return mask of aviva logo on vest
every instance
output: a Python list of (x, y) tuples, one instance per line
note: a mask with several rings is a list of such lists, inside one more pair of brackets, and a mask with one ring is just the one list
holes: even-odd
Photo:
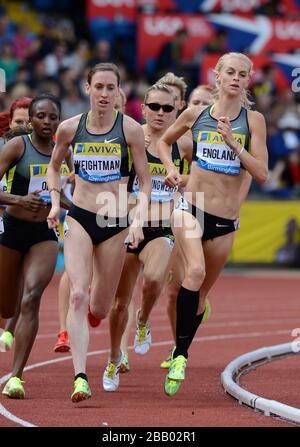
[(89, 155), (91, 156), (96, 155), (117, 156), (121, 156), (121, 145), (118, 143), (110, 143), (102, 142), (96, 143), (86, 142), (76, 143), (74, 150), (74, 155)]
[[(203, 142), (217, 144), (222, 144), (222, 145), (226, 144), (222, 135), (217, 132), (213, 131), (199, 131), (197, 141), (199, 142)], [(233, 136), (236, 140), (237, 142), (243, 146), (245, 145), (246, 137), (244, 134), (234, 133), (233, 131)]]
[(165, 167), (161, 164), (155, 163), (148, 163), (149, 167), (149, 174), (153, 176), (167, 176), (167, 171)]
[[(45, 177), (47, 173), (48, 164), (31, 164), (30, 167), (30, 176), (33, 177), (31, 176), (37, 177), (37, 176), (41, 177)], [(61, 176), (65, 176), (69, 175), (70, 172), (68, 167), (66, 164), (62, 164), (60, 170), (60, 174)]]

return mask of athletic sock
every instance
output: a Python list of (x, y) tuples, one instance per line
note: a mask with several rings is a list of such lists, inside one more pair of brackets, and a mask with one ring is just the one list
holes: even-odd
[(204, 312), (200, 314), (195, 316), (194, 325), (193, 323), (193, 328), (190, 333), (190, 335), (188, 347), (189, 348), (193, 340), (200, 325), (202, 321), (205, 311), (204, 309)]
[(176, 348), (173, 354), (173, 359), (182, 354), (186, 359), (188, 357), (188, 353), (189, 341), (194, 330), (194, 322), (196, 315), (198, 307), (199, 301), (199, 291), (192, 291), (187, 289), (182, 286), (180, 289), (177, 299), (177, 303), (176, 310), (177, 314), (176, 319)]
[(76, 381), (77, 378), (81, 378), (87, 381), (88, 383), (88, 379), (86, 374), (84, 373), (80, 373), (78, 374), (74, 377), (74, 381)]

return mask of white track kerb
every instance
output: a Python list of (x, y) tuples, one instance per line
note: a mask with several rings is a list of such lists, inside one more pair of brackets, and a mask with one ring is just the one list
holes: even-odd
[(227, 365), (221, 376), (221, 382), (226, 392), (238, 400), (240, 404), (244, 404), (258, 411), (262, 412), (267, 416), (276, 416), (300, 425), (300, 409), (289, 406), (276, 401), (263, 398), (245, 390), (238, 385), (239, 379), (241, 376), (265, 364), (278, 359), (293, 355), (300, 355), (292, 349), (294, 342), (282, 344), (262, 348), (245, 354), (237, 358)]

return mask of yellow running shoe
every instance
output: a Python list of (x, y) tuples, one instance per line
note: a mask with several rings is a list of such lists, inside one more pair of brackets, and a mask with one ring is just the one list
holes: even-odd
[(121, 373), (125, 373), (130, 371), (130, 368), (128, 355), (127, 353), (125, 354), (124, 355), (123, 359), (121, 363), (119, 372)]
[(3, 395), (5, 395), (10, 398), (15, 399), (24, 399), (25, 397), (25, 391), (23, 385), (24, 381), (23, 381), (18, 377), (14, 376), (16, 377), (11, 377), (6, 384), (2, 392)]
[(179, 389), (181, 385), (182, 382), (180, 381), (176, 381), (168, 378), (168, 376), (167, 374), (165, 381), (164, 388), (165, 394), (171, 397), (175, 395)]
[(205, 300), (205, 309), (201, 324), (203, 324), (207, 321), (210, 316), (211, 312), (211, 307), (208, 297), (206, 297)]
[(0, 339), (0, 351), (2, 352), (6, 352), (10, 350), (11, 350), (14, 341), (14, 337), (12, 333), (8, 331), (4, 331), (1, 336)]
[(169, 369), (171, 364), (171, 352), (166, 359), (161, 362), (160, 367), (163, 369)]
[(185, 371), (187, 360), (184, 356), (180, 355), (173, 360), (173, 354), (176, 348), (175, 346), (171, 353), (170, 359), (171, 363), (168, 374), (165, 379), (164, 388), (165, 394), (171, 397), (175, 395), (178, 391), (181, 385), (181, 384), (185, 377)]
[(167, 376), (168, 376), (169, 379), (177, 381), (183, 381), (185, 378), (185, 370), (187, 362), (187, 359), (182, 355), (180, 355), (173, 359), (172, 357), (170, 368)]
[(90, 398), (91, 396), (91, 391), (88, 382), (84, 379), (80, 377), (74, 381), (74, 390), (71, 396), (71, 398), (72, 402), (76, 403)]

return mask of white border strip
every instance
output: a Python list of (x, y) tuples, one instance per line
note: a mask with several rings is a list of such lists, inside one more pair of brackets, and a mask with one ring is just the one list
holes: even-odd
[[(280, 417), (291, 421), (300, 424), (300, 409), (283, 404), (277, 401), (266, 399), (256, 395), (243, 389), (235, 382), (235, 378), (245, 370), (250, 367), (255, 368), (254, 362), (271, 362), (275, 357), (295, 355), (299, 353), (292, 351), (292, 342), (281, 344), (262, 348), (245, 354), (235, 359), (229, 363), (221, 375), (221, 382), (226, 392), (238, 400), (240, 404), (245, 404), (256, 410), (260, 410), (267, 416), (271, 415)], [(257, 364), (257, 367), (262, 365)]]

